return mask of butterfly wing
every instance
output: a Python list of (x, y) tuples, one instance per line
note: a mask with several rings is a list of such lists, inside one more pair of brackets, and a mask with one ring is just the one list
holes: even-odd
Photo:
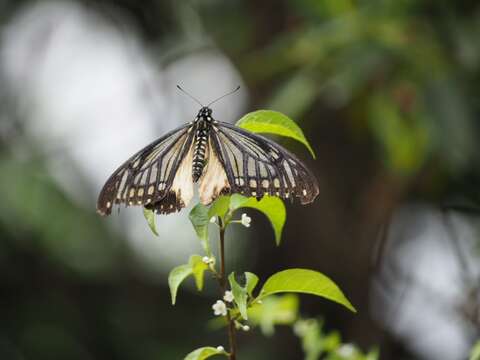
[(291, 153), (276, 143), (264, 137), (249, 132), (224, 122), (215, 122), (212, 126), (209, 144), (208, 160), (207, 167), (201, 180), (199, 190), (201, 203), (208, 204), (221, 194), (238, 193), (259, 198), (266, 194), (283, 198), (299, 198), (302, 204), (310, 203), (315, 199), (319, 191), (316, 179), (303, 163)]
[(116, 170), (106, 182), (100, 193), (97, 204), (97, 212), (103, 215), (109, 215), (114, 204), (141, 205), (161, 213), (169, 213), (177, 211), (186, 206), (193, 196), (192, 167), (193, 145), (193, 124), (186, 124), (162, 137), (141, 150), (134, 155)]

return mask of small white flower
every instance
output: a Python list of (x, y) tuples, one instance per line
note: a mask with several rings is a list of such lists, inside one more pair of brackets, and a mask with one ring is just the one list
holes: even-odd
[(246, 332), (250, 330), (250, 327), (248, 325), (244, 325), (242, 328), (242, 330)]
[(216, 223), (216, 216), (214, 216), (210, 218), (210, 223)]
[(338, 350), (338, 354), (343, 357), (347, 357), (348, 358), (354, 355), (355, 351), (355, 347), (351, 344), (343, 344)]
[(246, 227), (250, 227), (251, 219), (246, 213), (243, 213), (241, 217), (241, 224)]
[(217, 346), (216, 350), (220, 352), (224, 352), (225, 350), (223, 346)]
[(226, 291), (223, 297), (223, 299), (227, 302), (231, 303), (234, 299), (234, 297), (232, 291)]
[(214, 257), (211, 257), (205, 256), (202, 258), (202, 262), (208, 265), (213, 264), (215, 264), (215, 260)]
[(212, 307), (212, 308), (214, 311), (214, 315), (219, 316), (226, 316), (227, 314), (227, 308), (225, 303), (221, 300), (217, 300), (217, 301)]

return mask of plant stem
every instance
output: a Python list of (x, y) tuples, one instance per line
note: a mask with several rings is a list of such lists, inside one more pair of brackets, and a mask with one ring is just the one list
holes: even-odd
[[(227, 289), (227, 280), (225, 270), (225, 224), (219, 219), (220, 245), (220, 257), (221, 261), (220, 268), (220, 275), (219, 280), (222, 294), (222, 298)], [(228, 331), (229, 343), (229, 360), (236, 360), (236, 339), (235, 337), (236, 333), (235, 328), (234, 321), (231, 317), (230, 312), (227, 312)]]

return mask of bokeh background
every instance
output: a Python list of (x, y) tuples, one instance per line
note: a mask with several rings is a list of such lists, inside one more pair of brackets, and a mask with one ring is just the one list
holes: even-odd
[[(179, 83), (205, 103), (241, 84), (241, 91), (214, 105), (216, 118), (235, 123), (246, 111), (272, 109), (284, 112), (300, 124), (319, 157), (314, 161), (298, 142), (279, 140), (307, 162), (319, 179), (321, 195), (310, 206), (289, 205), (282, 246), (276, 248), (267, 219), (252, 212), (252, 228), (229, 233), (227, 265), (239, 271), (251, 270), (263, 278), (286, 267), (305, 267), (324, 272), (336, 281), (359, 311), (355, 316), (336, 304), (302, 295), (301, 313), (309, 317), (323, 317), (326, 328), (340, 331), (344, 340), (366, 350), (378, 345), (382, 359), (466, 359), (480, 331), (479, 189), (480, 163), (478, 154), (480, 102), (480, 5), (478, 1), (418, 0), (230, 0), (156, 0), (0, 1), (0, 358), (5, 360), (44, 359), (180, 359), (195, 347), (226, 344), (225, 333), (206, 329), (217, 291), (212, 285), (199, 295), (191, 284), (181, 289), (176, 307), (171, 307), (166, 279), (170, 269), (201, 249), (187, 218), (188, 212), (156, 218), (160, 237), (152, 236), (138, 207), (104, 219), (95, 214), (96, 196), (109, 174), (132, 153), (174, 127), (192, 119), (199, 107), (174, 88)], [(300, 343), (289, 327), (279, 327), (274, 337), (266, 338), (257, 330), (240, 336), (240, 359), (303, 359)]]

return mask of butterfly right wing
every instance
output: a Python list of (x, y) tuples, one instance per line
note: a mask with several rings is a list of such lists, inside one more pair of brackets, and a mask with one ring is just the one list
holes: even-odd
[(319, 192), (317, 181), (315, 177), (297, 157), (279, 145), (269, 139), (224, 122), (216, 121), (213, 126), (210, 138), (210, 153), (206, 171), (200, 185), (200, 198), (203, 204), (208, 204), (221, 194), (227, 194), (238, 193), (259, 198), (265, 195), (277, 196), (286, 199), (298, 198), (302, 204), (309, 204), (315, 199)]
[(162, 213), (171, 213), (179, 210), (187, 204), (193, 196), (193, 183), (191, 179), (191, 159), (193, 151), (193, 124), (189, 123), (172, 131), (139, 151), (116, 170), (107, 181), (101, 191), (97, 203), (97, 212), (102, 215), (109, 215), (114, 204), (141, 205)]

